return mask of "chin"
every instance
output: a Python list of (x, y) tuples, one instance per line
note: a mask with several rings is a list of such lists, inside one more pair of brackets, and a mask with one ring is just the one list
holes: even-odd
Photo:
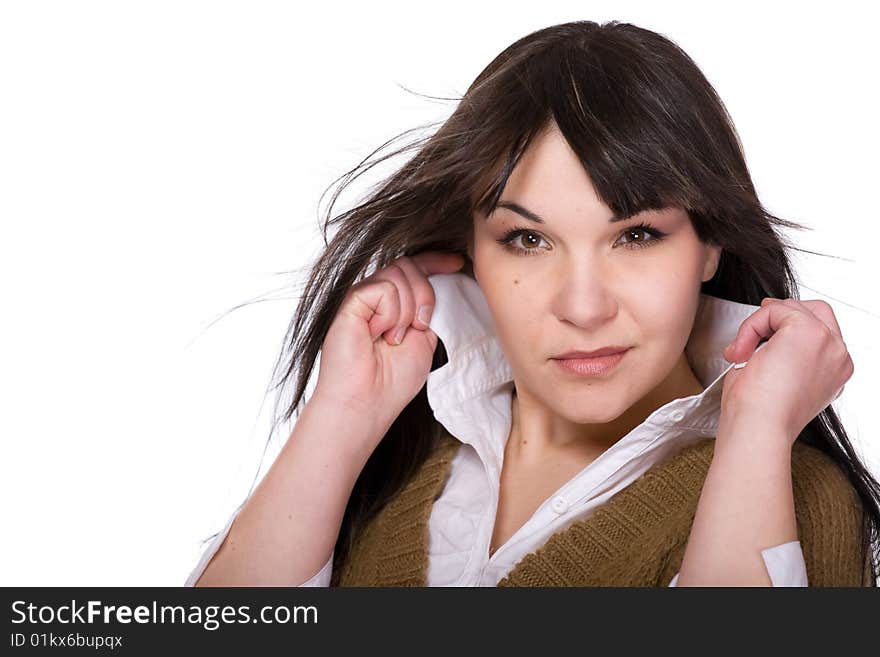
[[(605, 407), (600, 411), (591, 412), (585, 408), (583, 400), (579, 405), (558, 409), (557, 412), (569, 421), (578, 424), (606, 424), (618, 419), (623, 412), (618, 412), (618, 409)], [(596, 406), (605, 406), (599, 402)]]

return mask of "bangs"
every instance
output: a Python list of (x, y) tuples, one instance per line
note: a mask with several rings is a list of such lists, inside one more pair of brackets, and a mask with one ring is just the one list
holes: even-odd
[(691, 90), (683, 81), (658, 66), (649, 70), (639, 65), (639, 58), (625, 52), (609, 52), (593, 41), (589, 48), (569, 43), (556, 44), (539, 59), (542, 65), (517, 71), (513, 78), (526, 89), (518, 97), (521, 107), (506, 114), (520, 118), (509, 149), (482, 177), (483, 184), (477, 191), (479, 202), (474, 205), (487, 215), (494, 210), (512, 172), (531, 143), (546, 130), (557, 128), (578, 158), (593, 184), (597, 197), (623, 220), (643, 211), (675, 207), (690, 211), (704, 212), (709, 209), (709, 194), (704, 192), (717, 184), (719, 164), (706, 161), (706, 153), (711, 151), (708, 139), (699, 139), (706, 123), (696, 114), (697, 101), (690, 102)]

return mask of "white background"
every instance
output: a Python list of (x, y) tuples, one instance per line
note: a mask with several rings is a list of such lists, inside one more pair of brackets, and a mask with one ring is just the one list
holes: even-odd
[[(727, 105), (739, 130), (760, 196), (769, 211), (813, 228), (793, 235), (799, 247), (839, 257), (796, 256), (803, 298), (823, 298), (833, 305), (857, 368), (836, 406), (875, 473), (880, 472), (880, 441), (875, 398), (880, 380), (877, 218), (876, 24), (865, 3), (837, 2), (822, 8), (771, 3), (573, 2), (537, 3), (375, 3), (151, 2), (4, 2), (0, 8), (0, 271), (3, 317), (0, 327), (0, 480), (4, 525), (0, 585), (182, 585), (201, 552), (200, 540), (220, 529), (254, 482), (269, 429), (274, 396), (266, 387), (295, 303), (296, 275), (321, 248), (319, 198), (328, 185), (387, 140), (405, 130), (448, 117), (454, 104), (417, 96), (458, 97), (496, 54), (519, 37), (542, 27), (577, 19), (629, 21), (669, 36), (694, 58)], [(290, 431), (278, 431), (260, 471), (261, 475)]]

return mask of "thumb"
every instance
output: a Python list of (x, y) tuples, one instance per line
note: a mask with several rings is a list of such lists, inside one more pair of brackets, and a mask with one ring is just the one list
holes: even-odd
[(733, 357), (734, 359), (735, 353), (735, 348), (736, 340), (727, 345), (723, 351), (723, 355), (728, 362), (734, 362)]

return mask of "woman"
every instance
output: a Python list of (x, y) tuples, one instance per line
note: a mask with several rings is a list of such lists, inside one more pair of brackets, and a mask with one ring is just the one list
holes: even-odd
[[(690, 58), (667, 38), (629, 24), (581, 22), (553, 26), (521, 38), (498, 56), (474, 81), (453, 114), (410, 160), (358, 207), (327, 222), (339, 229), (314, 268), (291, 328), (286, 382), (296, 370), (297, 387), (284, 419), (300, 405), (320, 348), (318, 383), (276, 462), (202, 558), (188, 584), (477, 585), (870, 585), (878, 575), (880, 558), (870, 547), (880, 525), (880, 486), (858, 459), (831, 406), (854, 370), (832, 310), (824, 302), (799, 300), (785, 245), (775, 226), (800, 227), (767, 213), (758, 201), (735, 130), (719, 98)], [(615, 354), (585, 359), (572, 356), (606, 347)], [(461, 329), (451, 329), (451, 308), (462, 308)], [(421, 313), (436, 304), (440, 318)]]

